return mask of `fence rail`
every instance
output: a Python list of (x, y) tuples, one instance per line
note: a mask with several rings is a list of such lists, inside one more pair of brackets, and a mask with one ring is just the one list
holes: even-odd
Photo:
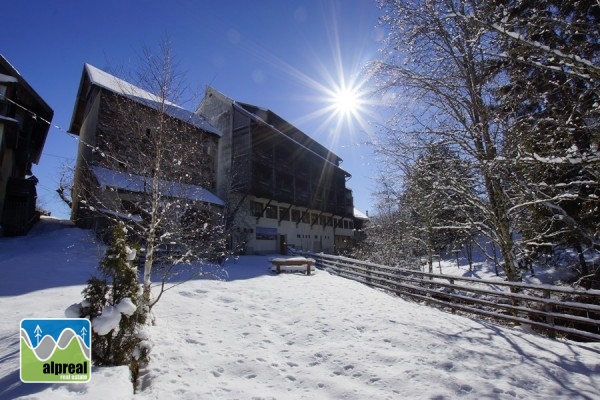
[(530, 326), (540, 332), (552, 337), (557, 335), (594, 341), (600, 341), (600, 291), (569, 288), (549, 285), (536, 285), (502, 281), (496, 281), (424, 272), (386, 266), (345, 257), (322, 254), (301, 253), (315, 259), (317, 268), (325, 269), (337, 275), (360, 282), (369, 286), (382, 289), (452, 311), (478, 315), (489, 319)]

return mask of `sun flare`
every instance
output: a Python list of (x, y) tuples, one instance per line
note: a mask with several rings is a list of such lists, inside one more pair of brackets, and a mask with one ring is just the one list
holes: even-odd
[[(327, 134), (329, 141), (328, 145), (334, 147), (341, 143), (345, 146), (358, 140), (358, 135), (363, 133), (372, 134), (373, 125), (369, 122), (380, 118), (376, 111), (377, 101), (374, 99), (371, 78), (364, 66), (371, 55), (366, 52), (368, 39), (364, 38), (355, 41), (341, 40), (336, 9), (332, 9), (327, 37), (329, 44), (326, 58), (309, 47), (305, 66), (310, 73), (300, 69), (298, 65), (286, 61), (265, 49), (252, 43), (247, 43), (249, 50), (270, 65), (284, 72), (302, 88), (291, 95), (296, 100), (301, 100), (306, 111), (294, 121), (298, 124), (313, 124), (314, 135)], [(349, 48), (344, 43), (353, 43)]]
[(352, 114), (356, 113), (360, 105), (360, 100), (359, 93), (355, 90), (351, 88), (343, 88), (333, 93), (331, 100), (335, 110), (336, 111), (341, 114)]

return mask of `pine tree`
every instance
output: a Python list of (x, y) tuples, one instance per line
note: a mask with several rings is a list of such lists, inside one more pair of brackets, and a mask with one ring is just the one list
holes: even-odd
[(429, 143), (405, 175), (405, 190), (402, 197), (401, 206), (406, 207), (410, 215), (410, 224), (415, 238), (427, 258), (430, 272), (433, 272), (433, 255), (446, 251), (465, 241), (472, 231), (470, 220), (476, 217), (476, 212), (468, 205), (463, 196), (464, 192), (472, 192), (470, 187), (469, 173), (462, 160), (444, 144)]

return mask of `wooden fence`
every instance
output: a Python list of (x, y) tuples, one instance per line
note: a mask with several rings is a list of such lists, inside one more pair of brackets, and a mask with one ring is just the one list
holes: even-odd
[(600, 342), (600, 291), (569, 288), (549, 285), (535, 285), (429, 273), (401, 268), (396, 268), (339, 256), (309, 253), (301, 253), (315, 259), (317, 267), (343, 277), (363, 283), (369, 286), (382, 289), (451, 311), (477, 315), (489, 319), (527, 326), (551, 337), (558, 335), (569, 338)]

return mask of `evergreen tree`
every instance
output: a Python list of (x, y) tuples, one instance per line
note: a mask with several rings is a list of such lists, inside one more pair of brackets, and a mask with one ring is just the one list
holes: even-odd
[(126, 227), (122, 224), (116, 224), (112, 232), (112, 240), (98, 268), (99, 276), (91, 278), (83, 292), (84, 300), (80, 305), (80, 316), (91, 319), (92, 325), (92, 359), (95, 365), (100, 366), (129, 365), (135, 382), (138, 375), (140, 366), (147, 362), (148, 352), (143, 343), (142, 327), (145, 323), (148, 309), (143, 306), (141, 296), (142, 292), (139, 284), (137, 266), (133, 263), (136, 251), (128, 245), (125, 233)]
[(413, 251), (416, 247), (413, 237), (410, 232), (408, 213), (406, 208), (401, 207), (398, 192), (386, 182), (382, 182), (382, 188), (378, 194), (379, 200), (376, 206), (377, 211), (370, 217), (370, 221), (365, 230), (366, 238), (353, 249), (352, 257), (390, 266), (400, 266), (404, 268), (416, 268)]
[(459, 243), (465, 242), (467, 237), (472, 231), (470, 221), (475, 216), (463, 197), (463, 193), (471, 191), (468, 170), (464, 165), (461, 159), (445, 145), (441, 144), (429, 143), (407, 172), (405, 179), (405, 191), (403, 195), (401, 205), (409, 210), (411, 226), (416, 242), (420, 244), (422, 251), (427, 257), (430, 272), (433, 272), (433, 255), (448, 251)]

